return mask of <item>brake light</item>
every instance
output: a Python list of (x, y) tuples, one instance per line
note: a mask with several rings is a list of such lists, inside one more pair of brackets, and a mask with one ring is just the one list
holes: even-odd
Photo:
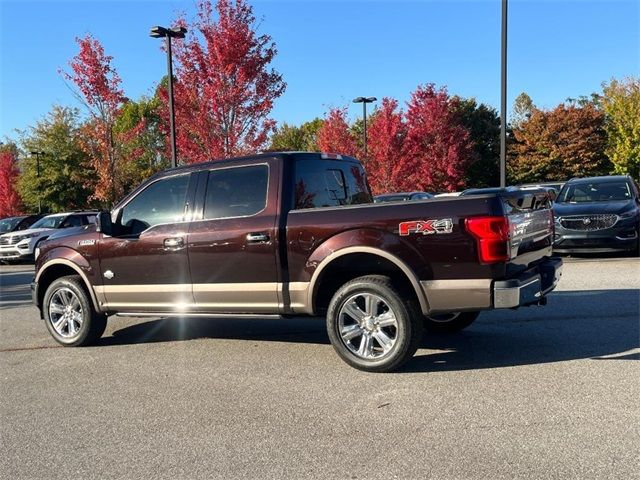
[(509, 260), (509, 223), (507, 217), (499, 216), (492, 216), (488, 217), (473, 217), (465, 220), (465, 224), (467, 231), (473, 235), (477, 243), (479, 259), (482, 264), (503, 262)]

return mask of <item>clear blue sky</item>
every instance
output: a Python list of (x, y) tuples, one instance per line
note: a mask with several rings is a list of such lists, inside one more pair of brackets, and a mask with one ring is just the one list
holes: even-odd
[[(323, 114), (328, 107), (345, 105), (356, 96), (392, 96), (404, 103), (418, 84), (430, 82), (448, 86), (450, 93), (474, 97), (495, 107), (499, 105), (500, 0), (458, 1), (253, 1), (256, 16), (262, 19), (259, 30), (272, 36), (280, 50), (273, 66), (282, 73), (289, 88), (277, 102), (271, 115), (279, 122), (299, 123)], [(150, 25), (170, 23), (181, 10), (192, 16), (196, 0), (150, 1), (27, 1), (0, 0), (0, 138), (17, 136), (13, 130), (25, 128), (47, 113), (53, 103), (79, 106), (57, 72), (76, 52), (74, 38), (89, 32), (101, 40), (122, 78), (126, 94), (131, 98), (150, 93), (167, 68), (164, 55), (159, 49), (159, 42), (147, 36)], [(551, 107), (567, 98), (599, 90), (601, 82), (617, 76), (640, 75), (640, 0), (620, 1), (509, 1), (509, 105), (522, 90), (528, 92), (539, 107)], [(353, 104), (349, 114), (355, 119), (361, 110)]]

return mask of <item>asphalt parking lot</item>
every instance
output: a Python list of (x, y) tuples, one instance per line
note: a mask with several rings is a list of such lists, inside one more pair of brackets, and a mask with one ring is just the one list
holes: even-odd
[(416, 358), (397, 374), (367, 374), (348, 367), (332, 352), (321, 319), (267, 320), (208, 320), (114, 319), (97, 347), (77, 349), (60, 348), (51, 338), (30, 303), (28, 284), (33, 273), (29, 266), (0, 266), (0, 444), (0, 478), (58, 478), (340, 478), (344, 479), (393, 478), (640, 478), (640, 258), (567, 259), (563, 279), (546, 307), (484, 313), (467, 331), (454, 335), (426, 336)]

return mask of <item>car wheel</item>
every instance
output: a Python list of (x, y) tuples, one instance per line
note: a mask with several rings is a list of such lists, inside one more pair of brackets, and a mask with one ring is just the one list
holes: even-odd
[(388, 277), (375, 275), (360, 277), (348, 282), (338, 289), (331, 300), (327, 314), (327, 329), (330, 340), (336, 352), (348, 364), (358, 369), (371, 372), (389, 372), (398, 368), (415, 353), (422, 338), (423, 331), (420, 311), (412, 295), (400, 293)]
[(426, 316), (424, 320), (424, 328), (430, 332), (437, 333), (451, 333), (459, 331), (471, 325), (479, 316), (479, 312), (451, 312), (451, 313), (439, 315)]
[(83, 346), (90, 345), (103, 335), (106, 325), (107, 317), (94, 311), (90, 298), (79, 276), (64, 276), (54, 281), (46, 291), (42, 307), (47, 328), (56, 341), (65, 346)]

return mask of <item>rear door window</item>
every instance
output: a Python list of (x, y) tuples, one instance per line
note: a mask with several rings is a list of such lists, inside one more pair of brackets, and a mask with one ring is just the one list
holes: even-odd
[(269, 169), (267, 165), (254, 165), (243, 167), (223, 168), (209, 171), (204, 208), (204, 219), (212, 219), (252, 216), (260, 212), (266, 207), (267, 199)]

